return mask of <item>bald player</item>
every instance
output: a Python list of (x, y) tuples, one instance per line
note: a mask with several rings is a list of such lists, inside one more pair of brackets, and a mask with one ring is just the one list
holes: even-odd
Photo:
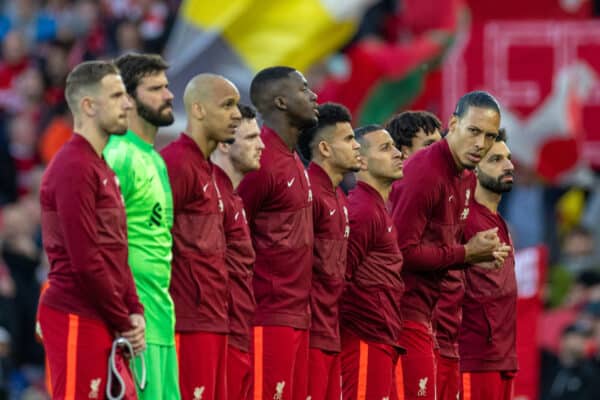
[(293, 68), (285, 67), (272, 67), (260, 71), (253, 79), (250, 90), (251, 100), (258, 109), (264, 120), (261, 137), (266, 147), (262, 154), (260, 170), (245, 175), (237, 190), (244, 202), (256, 254), (254, 288), (257, 305), (254, 320), (253, 358), (254, 362), (254, 399), (291, 399), (306, 400), (307, 390), (309, 336), (308, 331), (310, 322), (309, 301), (311, 281), (313, 246), (312, 193), (308, 176), (295, 149), (302, 131), (317, 124), (317, 97), (310, 89), (304, 76)]
[(225, 261), (226, 246), (223, 225), (223, 202), (213, 177), (213, 166), (209, 158), (219, 143), (232, 140), (241, 121), (241, 115), (238, 107), (239, 93), (234, 84), (219, 75), (201, 74), (193, 78), (185, 88), (184, 103), (188, 119), (185, 132), (161, 152), (167, 166), (173, 197), (174, 221), (172, 232), (173, 238), (173, 256), (170, 292), (174, 302), (176, 318), (175, 337), (180, 373), (181, 399), (227, 400), (226, 379), (227, 335), (229, 330), (228, 315), (228, 273)]

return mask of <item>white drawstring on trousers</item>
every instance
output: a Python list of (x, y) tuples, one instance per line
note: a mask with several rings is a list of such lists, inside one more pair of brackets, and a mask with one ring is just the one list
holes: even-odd
[[(112, 346), (108, 361), (108, 370), (106, 388), (106, 395), (109, 400), (122, 400), (126, 393), (126, 389), (124, 380), (117, 368), (116, 363), (117, 350), (124, 347), (127, 352), (134, 358), (134, 352), (131, 344), (126, 338), (121, 337), (114, 340)], [(131, 366), (134, 380), (140, 391), (144, 391), (147, 383), (146, 368), (144, 354), (140, 352), (139, 357), (141, 358), (142, 372), (141, 378), (138, 376), (135, 362), (131, 362)], [(113, 395), (112, 391), (113, 377), (119, 387), (119, 391), (117, 395)]]

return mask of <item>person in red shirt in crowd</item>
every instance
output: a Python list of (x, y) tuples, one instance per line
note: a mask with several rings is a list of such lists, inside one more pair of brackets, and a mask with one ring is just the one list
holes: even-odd
[(349, 112), (344, 106), (334, 103), (327, 103), (319, 106), (319, 120), (318, 125), (307, 130), (300, 139), (300, 148), (305, 158), (311, 160), (308, 171), (313, 191), (314, 254), (312, 284), (310, 296), (311, 314), (308, 389), (308, 395), (313, 400), (340, 399), (341, 393), (340, 376), (341, 372), (339, 318), (339, 310), (338, 303), (343, 289), (346, 266), (347, 243), (350, 230), (346, 197), (339, 185), (346, 173), (360, 171), (360, 146), (355, 139), (351, 123), (352, 118)]
[[(44, 174), (41, 190), (42, 226), (44, 248), (50, 261), (49, 286), (40, 299), (39, 321), (48, 363), (53, 399), (93, 398), (104, 399), (107, 376), (107, 363), (113, 340), (117, 335), (129, 339), (136, 354), (145, 349), (143, 308), (138, 298), (128, 262), (126, 216), (118, 180), (101, 155), (110, 135), (123, 135), (127, 129), (127, 112), (132, 108), (117, 67), (109, 62), (94, 61), (80, 64), (69, 75), (66, 88), (66, 97), (74, 118), (75, 133), (56, 155)], [(137, 398), (127, 363), (120, 355), (116, 361), (126, 380), (126, 399)]]
[(26, 41), (22, 32), (14, 30), (6, 35), (2, 42), (2, 61), (0, 61), (0, 109), (11, 112), (18, 111), (20, 99), (19, 94), (14, 92), (16, 91), (18, 78), (25, 73), (32, 63), (32, 61), (28, 55), (28, 51)]
[(252, 280), (255, 255), (242, 200), (236, 191), (239, 184), (245, 174), (260, 168), (260, 160), (264, 145), (260, 137), (260, 129), (256, 120), (256, 113), (251, 106), (237, 104), (243, 118), (232, 143), (219, 143), (216, 150), (211, 154), (211, 159), (214, 164), (214, 176), (222, 197), (224, 206), (224, 229), (227, 248), (225, 256), (229, 274), (229, 326), (227, 366), (227, 375), (228, 397), (232, 399), (246, 399), (250, 394), (252, 383), (252, 362), (250, 354), (250, 343), (251, 323), (255, 307), (255, 302), (252, 287)]
[(402, 349), (396, 345), (402, 327), (401, 300), (404, 290), (404, 285), (401, 275), (403, 258), (398, 246), (397, 231), (386, 207), (386, 203), (394, 181), (403, 178), (403, 157), (388, 132), (380, 125), (368, 125), (355, 130), (356, 139), (360, 144), (361, 170), (357, 175), (357, 186), (349, 194), (348, 200), (349, 206), (350, 233), (348, 241), (346, 284), (340, 303), (342, 351), (341, 358), (343, 399), (367, 399), (377, 400), (388, 398), (397, 389), (393, 387), (393, 370)]
[[(449, 132), (446, 138), (413, 155), (406, 165), (404, 179), (395, 185), (390, 199), (394, 221), (398, 230), (398, 242), (403, 254), (405, 263), (403, 275), (406, 285), (406, 292), (402, 301), (402, 310), (405, 322), (398, 344), (407, 349), (407, 355), (402, 359), (400, 367), (402, 374), (397, 374), (397, 379), (403, 381), (404, 392), (397, 397), (407, 399), (436, 398), (437, 386), (435, 344), (432, 322), (435, 308), (449, 271), (466, 263), (489, 261), (501, 263), (508, 254), (509, 247), (500, 242), (496, 232), (497, 228), (479, 232), (465, 244), (462, 238), (464, 224), (469, 212), (469, 202), (474, 184), (471, 171), (488, 151), (497, 136), (500, 122), (500, 111), (496, 100), (486, 92), (471, 92), (461, 97), (449, 125)], [(458, 313), (442, 317), (460, 324), (460, 317)], [(441, 319), (438, 309), (437, 322)]]
[(240, 95), (234, 84), (219, 75), (199, 74), (188, 83), (184, 92), (184, 103), (188, 119), (185, 133), (161, 151), (167, 167), (172, 190), (174, 211), (172, 276), (170, 290), (174, 302), (176, 318), (175, 336), (180, 375), (180, 388), (182, 400), (202, 398), (212, 400), (227, 400), (226, 378), (227, 336), (229, 331), (228, 274), (225, 258), (226, 246), (223, 224), (224, 205), (219, 189), (215, 184), (210, 156), (220, 142), (232, 140), (241, 121), (241, 115), (237, 105)]
[[(462, 374), (463, 391), (462, 400), (511, 400), (513, 396), (513, 379), (517, 369), (516, 340), (516, 319), (517, 285), (515, 271), (514, 253), (511, 252), (500, 268), (491, 271), (487, 268), (476, 264), (464, 270), (465, 280), (465, 291), (462, 303), (463, 314), (459, 338), (460, 363)], [(514, 166), (511, 160), (511, 153), (506, 143), (506, 132), (500, 129), (498, 138), (481, 162), (476, 166), (477, 184), (464, 230), (465, 240), (473, 237), (477, 232), (497, 227), (500, 241), (512, 245), (508, 227), (497, 210), (503, 193), (509, 192), (513, 185)]]
[(257, 305), (254, 320), (252, 351), (254, 366), (254, 399), (277, 400), (286, 399), (305, 400), (307, 396), (308, 359), (310, 315), (309, 298), (313, 260), (313, 250), (312, 193), (309, 178), (295, 149), (300, 135), (306, 129), (318, 122), (317, 97), (310, 89), (306, 80), (301, 73), (290, 67), (277, 66), (264, 69), (255, 76), (250, 86), (250, 98), (264, 119), (261, 137), (266, 147), (262, 154), (260, 170), (247, 173), (237, 189), (243, 199), (256, 255), (253, 285)]

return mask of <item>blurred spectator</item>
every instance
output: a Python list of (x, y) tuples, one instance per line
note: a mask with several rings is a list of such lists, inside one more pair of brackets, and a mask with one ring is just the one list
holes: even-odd
[(600, 265), (595, 257), (594, 240), (591, 232), (587, 229), (581, 226), (575, 226), (565, 237), (563, 241), (560, 264), (566, 268), (570, 273), (575, 274), (591, 269), (600, 267)]
[(124, 20), (118, 24), (116, 32), (116, 52), (115, 56), (119, 56), (131, 52), (143, 52), (143, 45), (140, 33), (138, 23), (128, 20)]
[(68, 108), (64, 102), (55, 109), (55, 110), (47, 126), (43, 131), (40, 138), (39, 147), (39, 153), (41, 162), (47, 165), (54, 155), (71, 136), (73, 129), (73, 125), (72, 116)]
[(24, 73), (31, 64), (31, 58), (28, 54), (28, 49), (23, 35), (17, 31), (12, 31), (5, 36), (2, 42), (2, 60), (0, 63), (0, 109), (14, 110), (16, 108), (15, 91), (16, 82), (20, 75)]
[(515, 164), (515, 182), (518, 182), (510, 193), (508, 193), (502, 204), (502, 211), (511, 226), (511, 231), (513, 235), (514, 248), (519, 249), (533, 247), (544, 242), (544, 233), (546, 228), (546, 224), (544, 214), (544, 188), (536, 176), (535, 172), (524, 166)]
[(600, 301), (600, 274), (596, 271), (585, 271), (578, 276), (574, 284), (571, 286), (563, 304), (559, 307), (544, 312), (540, 320), (540, 335), (539, 342), (541, 348), (554, 353), (558, 351), (561, 333), (566, 327), (574, 323), (578, 320), (581, 312), (589, 302), (593, 302)]
[(600, 387), (597, 383), (600, 372), (595, 363), (589, 358), (592, 329), (582, 324), (575, 324), (566, 328), (562, 334), (558, 356), (548, 352), (543, 352), (542, 363), (542, 380), (541, 387), (542, 399), (547, 400), (595, 400), (600, 398)]
[(55, 106), (65, 101), (64, 98), (64, 90), (66, 82), (66, 77), (70, 70), (69, 62), (70, 48), (70, 44), (57, 41), (52, 41), (46, 48), (41, 63), (46, 88), (44, 95), (45, 103), (50, 107)]
[(23, 196), (29, 192), (30, 182), (30, 174), (34, 169), (38, 163), (37, 150), (37, 144), (38, 140), (35, 123), (27, 116), (20, 114), (9, 121), (9, 128), (8, 132), (9, 138), (9, 153), (16, 171), (17, 187), (18, 196)]
[(16, 82), (14, 95), (16, 107), (14, 113), (26, 115), (34, 121), (39, 121), (46, 109), (44, 100), (45, 86), (42, 75), (39, 69), (32, 67), (28, 67), (18, 78)]

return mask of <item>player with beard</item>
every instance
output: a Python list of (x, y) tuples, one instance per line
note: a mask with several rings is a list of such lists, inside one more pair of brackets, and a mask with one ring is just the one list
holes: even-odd
[(317, 97), (310, 89), (304, 76), (293, 68), (279, 66), (264, 69), (255, 76), (250, 87), (251, 100), (262, 116), (264, 121), (261, 136), (265, 145), (259, 170), (247, 174), (238, 187), (238, 192), (243, 199), (256, 255), (253, 285), (257, 305), (254, 320), (252, 351), (254, 366), (254, 399), (283, 399), (306, 400), (307, 394), (309, 331), (310, 319), (309, 302), (313, 254), (312, 194), (309, 178), (295, 149), (301, 132), (318, 122)]
[[(459, 346), (463, 388), (463, 400), (511, 400), (513, 396), (513, 380), (517, 367), (516, 344), (516, 315), (517, 287), (514, 264), (514, 255), (512, 251), (499, 269), (490, 271), (487, 267), (476, 264), (465, 270), (465, 294), (462, 302), (463, 316), (459, 338)], [(500, 240), (512, 244), (508, 228), (497, 209), (503, 194), (512, 189), (514, 168), (511, 159), (511, 154), (506, 142), (506, 134), (502, 128), (496, 142), (476, 168), (477, 186), (464, 231), (466, 240), (480, 231), (497, 227)]]
[[(129, 340), (136, 354), (145, 348), (143, 308), (139, 300), (127, 258), (127, 232), (125, 211), (118, 180), (102, 157), (102, 151), (111, 136), (125, 134), (127, 127), (127, 112), (132, 109), (118, 69), (113, 63), (96, 61), (79, 64), (67, 77), (65, 95), (74, 119), (74, 135), (55, 156), (46, 170), (42, 181), (40, 198), (41, 202), (43, 243), (50, 263), (49, 286), (40, 299), (39, 320), (48, 363), (53, 399), (105, 398), (108, 357), (114, 337), (122, 336)], [(126, 382), (126, 399), (136, 399), (136, 394), (128, 366), (121, 355), (117, 355), (116, 362)]]
[[(165, 163), (153, 146), (159, 127), (171, 125), (174, 120), (172, 106), (173, 95), (168, 88), (166, 73), (168, 66), (160, 56), (145, 54), (128, 54), (118, 58), (115, 62), (119, 69), (129, 96), (135, 107), (128, 114), (129, 129), (124, 136), (112, 137), (104, 151), (105, 159), (119, 178), (124, 199), (127, 218), (129, 253), (129, 262), (136, 285), (137, 291), (145, 310), (147, 348), (145, 354), (148, 382), (146, 389), (137, 393), (141, 399), (179, 399), (177, 362), (175, 349), (174, 330), (175, 319), (173, 302), (168, 290), (171, 276), (172, 241), (171, 230), (173, 219), (172, 195)], [(141, 365), (137, 365), (137, 370), (141, 372)], [(141, 359), (136, 358), (135, 362), (139, 364)]]
[(308, 170), (313, 192), (314, 253), (312, 284), (310, 296), (311, 314), (309, 362), (310, 366), (308, 392), (311, 400), (339, 399), (341, 394), (340, 377), (341, 373), (339, 315), (339, 301), (344, 285), (346, 266), (347, 243), (350, 230), (346, 197), (339, 186), (345, 173), (360, 171), (360, 144), (355, 140), (349, 111), (340, 104), (328, 103), (318, 106), (319, 122), (315, 127), (309, 129), (301, 136), (299, 144), (305, 158), (311, 160)]
[(252, 278), (255, 255), (242, 200), (236, 190), (244, 175), (259, 168), (261, 155), (264, 145), (260, 137), (260, 129), (256, 120), (256, 113), (251, 106), (238, 104), (242, 117), (242, 122), (236, 131), (233, 143), (220, 143), (210, 157), (214, 164), (214, 176), (222, 196), (224, 207), (224, 228), (227, 247), (226, 254), (226, 262), (229, 272), (229, 326), (227, 366), (227, 379), (228, 395), (230, 399), (248, 399), (252, 385), (252, 362), (250, 352), (251, 323), (255, 307), (252, 285)]
[(166, 162), (172, 190), (174, 207), (172, 281), (169, 289), (175, 303), (176, 321), (176, 344), (178, 356), (181, 399), (227, 400), (226, 374), (227, 335), (229, 331), (228, 306), (228, 271), (225, 258), (226, 246), (223, 223), (224, 204), (213, 175), (213, 165), (209, 158), (219, 143), (233, 140), (241, 121), (241, 115), (238, 108), (239, 92), (233, 83), (221, 76), (212, 74), (198, 74), (188, 83), (184, 92), (184, 103), (187, 115), (187, 130), (160, 152)]
[(346, 285), (340, 302), (342, 390), (344, 399), (388, 399), (394, 391), (392, 373), (401, 350), (396, 343), (402, 326), (401, 303), (404, 287), (401, 275), (403, 260), (397, 241), (397, 233), (386, 205), (393, 183), (403, 177), (403, 156), (388, 132), (379, 125), (368, 125), (355, 130), (356, 139), (361, 145), (360, 150), (362, 165), (357, 175), (357, 186), (348, 195), (350, 228), (348, 243)]
[[(461, 97), (449, 124), (449, 133), (444, 139), (414, 154), (406, 164), (404, 179), (396, 184), (390, 198), (394, 221), (398, 230), (398, 241), (404, 257), (403, 277), (406, 284), (406, 291), (402, 300), (402, 310), (405, 322), (398, 344), (408, 350), (398, 369), (397, 380), (404, 382), (404, 393), (398, 393), (398, 397), (415, 400), (436, 398), (437, 385), (435, 341), (432, 323), (433, 314), (436, 309), (436, 330), (445, 329), (448, 333), (448, 343), (455, 341), (460, 323), (460, 307), (435, 309), (442, 289), (446, 297), (452, 292), (452, 301), (462, 296), (462, 269), (464, 264), (491, 261), (501, 264), (511, 248), (500, 241), (495, 228), (478, 232), (467, 242), (463, 242), (463, 228), (469, 212), (471, 193), (474, 187), (474, 178), (471, 171), (489, 150), (498, 134), (500, 119), (500, 109), (495, 99), (486, 92), (471, 92)], [(452, 379), (453, 392), (448, 391), (448, 398), (454, 399), (458, 395), (459, 381), (458, 372)], [(440, 345), (440, 350), (447, 347)]]

